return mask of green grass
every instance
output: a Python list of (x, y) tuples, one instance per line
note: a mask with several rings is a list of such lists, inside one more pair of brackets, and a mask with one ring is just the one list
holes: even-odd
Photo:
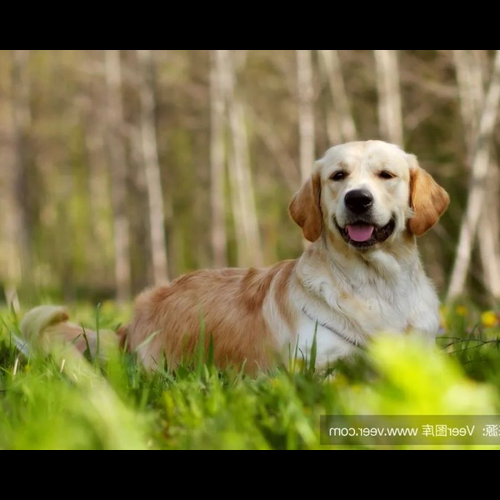
[[(24, 359), (14, 347), (12, 337), (17, 332), (18, 320), (8, 311), (0, 312), (0, 449), (320, 449), (319, 422), (321, 415), (348, 414), (458, 414), (500, 414), (500, 352), (498, 340), (500, 330), (490, 316), (483, 318), (484, 327), (479, 314), (459, 308), (446, 312), (447, 331), (437, 347), (429, 347), (410, 339), (384, 337), (374, 343), (362, 358), (337, 364), (334, 377), (315, 374), (309, 362), (294, 361), (288, 369), (284, 368), (252, 378), (231, 370), (219, 372), (211, 364), (210, 357), (197, 356), (174, 374), (166, 370), (151, 374), (141, 370), (132, 354), (113, 353), (105, 363), (82, 363), (56, 355), (51, 357)], [(90, 327), (99, 322), (100, 328), (115, 328), (127, 318), (129, 311), (118, 311), (108, 304), (96, 316), (96, 309), (85, 307), (76, 310), (77, 320)]]

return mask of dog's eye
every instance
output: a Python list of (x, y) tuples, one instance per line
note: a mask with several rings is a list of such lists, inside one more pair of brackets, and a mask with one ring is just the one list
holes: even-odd
[(379, 174), (379, 176), (381, 179), (388, 180), (395, 178), (396, 176), (390, 172), (386, 171), (381, 171)]
[(344, 171), (337, 171), (329, 178), (332, 180), (338, 182), (343, 180), (347, 177), (347, 173)]

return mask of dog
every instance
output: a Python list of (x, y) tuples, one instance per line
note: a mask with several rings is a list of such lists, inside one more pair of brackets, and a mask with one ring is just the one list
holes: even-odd
[[(145, 366), (154, 370), (164, 359), (172, 368), (194, 353), (201, 339), (211, 347), (215, 364), (219, 367), (241, 367), (252, 373), (268, 369), (287, 360), (294, 351), (307, 358), (316, 352), (316, 367), (321, 370), (334, 361), (354, 353), (380, 332), (402, 334), (413, 331), (433, 340), (439, 331), (439, 301), (436, 291), (424, 271), (417, 248), (417, 239), (437, 224), (450, 202), (449, 196), (418, 163), (417, 158), (394, 145), (379, 141), (349, 143), (331, 148), (316, 164), (311, 176), (292, 199), (288, 212), (311, 244), (298, 260), (285, 261), (267, 269), (230, 269), (201, 271), (182, 277), (170, 285), (148, 290), (138, 297), (132, 322), (118, 333)], [(69, 323), (65, 310), (43, 308), (30, 312), (20, 328), (29, 343), (40, 337), (72, 342), (82, 336), (82, 328)], [(95, 345), (95, 333), (87, 330), (86, 337)], [(79, 349), (90, 346), (80, 340)]]

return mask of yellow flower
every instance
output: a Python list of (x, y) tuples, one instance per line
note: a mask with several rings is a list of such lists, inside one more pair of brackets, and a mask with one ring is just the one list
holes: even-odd
[(468, 315), (468, 311), (467, 307), (463, 306), (457, 306), (456, 311), (456, 313), (460, 316), (465, 317)]
[(275, 388), (279, 388), (281, 385), (281, 381), (277, 378), (274, 378), (270, 379), (270, 385)]
[(499, 325), (500, 323), (500, 319), (498, 315), (498, 314), (493, 311), (486, 311), (488, 312), (484, 312), (481, 316), (481, 320), (484, 327), (488, 328), (492, 328)]
[(441, 327), (446, 330), (449, 328), (448, 319), (449, 309), (445, 306), (441, 306), (440, 309), (440, 319)]

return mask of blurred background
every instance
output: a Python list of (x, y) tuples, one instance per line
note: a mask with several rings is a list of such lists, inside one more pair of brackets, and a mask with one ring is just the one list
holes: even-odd
[(467, 299), (490, 304), (500, 297), (500, 225), (497, 115), (500, 98), (500, 56), (494, 50), (358, 51), (324, 50), (52, 50), (2, 50), (0, 58), (0, 302), (30, 304), (42, 300), (115, 300), (124, 303), (145, 287), (170, 280), (197, 268), (231, 266), (266, 266), (282, 259), (299, 257), (303, 249), (302, 233), (289, 218), (287, 208), (290, 198), (328, 147), (344, 142), (378, 138), (399, 144), (419, 157), (421, 164), (450, 192), (453, 202), (441, 225), (421, 240), (420, 247), (429, 273), (447, 299)]

